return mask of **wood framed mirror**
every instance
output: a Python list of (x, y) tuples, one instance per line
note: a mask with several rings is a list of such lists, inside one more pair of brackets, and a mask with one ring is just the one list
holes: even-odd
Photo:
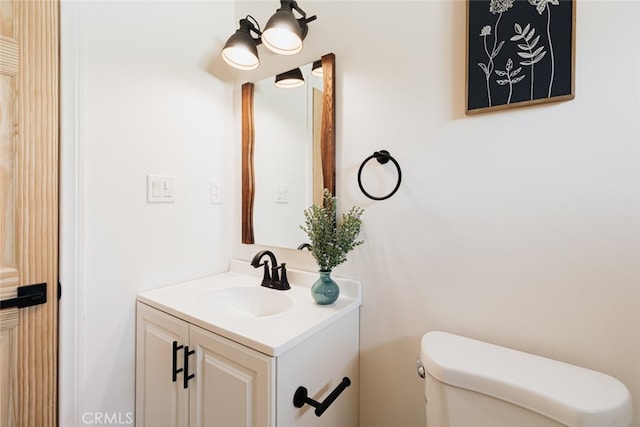
[[(335, 193), (335, 55), (330, 53), (313, 62), (300, 67), (305, 77), (305, 84), (299, 88), (289, 89), (277, 88), (274, 84), (275, 76), (253, 83), (242, 84), (242, 243), (291, 248), (296, 248), (306, 241), (306, 236), (299, 227), (304, 221), (304, 209), (314, 203), (321, 203), (323, 188)], [(312, 73), (313, 64), (321, 64), (321, 78)]]

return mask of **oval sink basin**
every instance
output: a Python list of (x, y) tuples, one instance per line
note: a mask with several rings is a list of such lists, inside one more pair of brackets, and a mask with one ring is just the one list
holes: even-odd
[(240, 286), (221, 289), (213, 291), (204, 296), (201, 302), (205, 305), (206, 309), (222, 314), (233, 316), (262, 317), (275, 315), (287, 311), (292, 305), (292, 301), (286, 294), (281, 291), (269, 289), (257, 285), (255, 286)]

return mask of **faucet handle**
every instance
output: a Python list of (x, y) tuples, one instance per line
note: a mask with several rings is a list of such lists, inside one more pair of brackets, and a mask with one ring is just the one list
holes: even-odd
[(286, 290), (290, 289), (290, 286), (288, 282), (286, 268), (286, 263), (282, 263), (279, 268), (281, 269), (280, 284), (278, 288), (278, 289), (282, 290)]
[(268, 261), (264, 261), (263, 263), (258, 266), (264, 266), (264, 270), (262, 284), (260, 285), (270, 287), (272, 282), (271, 276), (269, 272), (269, 265)]

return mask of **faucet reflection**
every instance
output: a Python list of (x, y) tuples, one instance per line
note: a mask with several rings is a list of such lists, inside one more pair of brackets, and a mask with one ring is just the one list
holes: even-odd
[[(261, 285), (268, 288), (278, 290), (287, 290), (291, 288), (288, 282), (286, 271), (286, 263), (282, 263), (279, 267), (275, 256), (270, 250), (264, 250), (257, 253), (252, 259), (251, 264), (255, 269), (264, 265), (264, 273)], [(261, 259), (266, 256), (270, 258), (261, 263)], [(271, 261), (271, 273), (269, 273), (269, 261)], [(281, 269), (281, 274), (277, 273), (279, 269)]]

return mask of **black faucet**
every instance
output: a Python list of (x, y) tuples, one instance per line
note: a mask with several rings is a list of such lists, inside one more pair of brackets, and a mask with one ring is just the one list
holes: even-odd
[[(282, 263), (279, 267), (275, 256), (270, 250), (264, 250), (257, 253), (252, 259), (251, 264), (255, 269), (264, 265), (264, 273), (261, 285), (268, 288), (278, 290), (288, 290), (290, 287), (287, 278), (285, 263)], [(260, 262), (264, 256), (268, 256), (271, 262), (271, 275), (269, 272), (269, 261)], [(282, 270), (280, 276), (278, 273), (279, 268)]]

